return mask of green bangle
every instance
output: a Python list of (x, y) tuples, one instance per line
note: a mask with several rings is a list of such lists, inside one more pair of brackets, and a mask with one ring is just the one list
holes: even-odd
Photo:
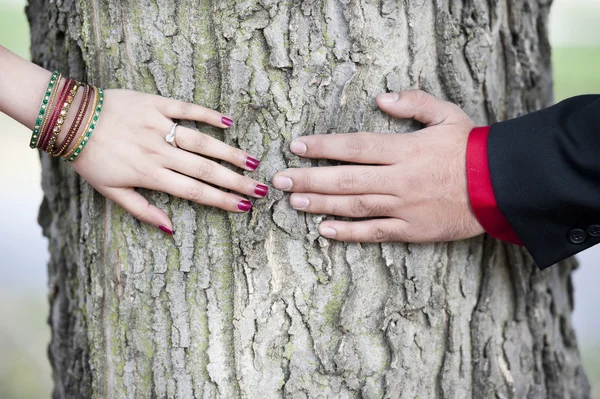
[(37, 143), (39, 139), (39, 131), (41, 127), (44, 115), (49, 104), (51, 94), (55, 87), (54, 87), (59, 75), (58, 71), (53, 72), (50, 80), (48, 84), (47, 89), (41, 103), (40, 108), (32, 134), (30, 143), (30, 147), (34, 150), (37, 146)]
[(73, 153), (69, 157), (64, 160), (67, 162), (73, 162), (79, 155), (83, 150), (85, 146), (89, 140), (98, 122), (100, 114), (102, 109), (103, 103), (103, 98), (104, 98), (102, 89), (97, 88), (98, 92), (98, 99), (94, 113), (88, 128), (81, 139), (77, 144), (77, 147)]

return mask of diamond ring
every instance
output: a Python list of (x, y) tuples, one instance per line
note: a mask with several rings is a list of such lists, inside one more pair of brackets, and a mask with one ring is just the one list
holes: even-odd
[(169, 134), (166, 136), (165, 140), (174, 147), (177, 148), (178, 148), (176, 141), (176, 128), (178, 125), (178, 123), (174, 123), (170, 130)]

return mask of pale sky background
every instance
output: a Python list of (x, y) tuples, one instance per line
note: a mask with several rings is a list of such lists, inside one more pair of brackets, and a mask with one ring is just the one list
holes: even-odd
[(578, 46), (591, 46), (596, 47), (600, 46), (600, 0), (554, 0), (551, 10), (550, 21), (550, 40), (553, 46), (561, 46), (565, 47)]
[[(37, 152), (28, 149), (29, 132), (6, 116), (0, 113), (0, 134), (3, 143), (0, 161), (0, 179), (2, 186), (0, 197), (0, 218), (2, 225), (0, 229), (0, 300), (13, 299), (26, 293), (45, 305), (47, 292), (46, 284), (47, 240), (41, 236), (41, 229), (37, 223), (38, 208), (42, 198), (40, 183), (40, 165)], [(551, 41), (554, 46), (600, 46), (600, 0), (555, 0), (551, 16)], [(600, 245), (579, 255), (581, 266), (574, 276), (575, 284), (576, 306), (574, 318), (577, 333), (580, 340), (600, 343), (600, 312), (596, 309), (600, 301)], [(19, 0), (0, 0), (0, 10), (9, 3), (21, 7), (24, 2)], [(2, 314), (0, 308), (0, 320), (8, 320), (10, 315)], [(45, 328), (45, 320), (40, 320), (41, 328)]]

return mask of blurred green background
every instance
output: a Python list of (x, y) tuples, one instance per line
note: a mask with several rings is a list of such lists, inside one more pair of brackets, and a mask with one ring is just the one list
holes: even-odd
[[(49, 339), (49, 328), (46, 323), (47, 316), (46, 281), (47, 244), (36, 221), (38, 207), (42, 197), (39, 159), (36, 153), (28, 148), (28, 131), (0, 113), (0, 131), (3, 141), (3, 156), (0, 160), (0, 177), (5, 195), (0, 198), (0, 209), (3, 227), (0, 238), (0, 321), (0, 399), (49, 398), (51, 390), (50, 368), (46, 356), (46, 346)], [(600, 93), (600, 0), (555, 0), (551, 16), (551, 41), (553, 45), (553, 62), (556, 101), (581, 93)], [(600, 280), (600, 248), (593, 248), (580, 255), (581, 268), (575, 274), (576, 307), (574, 317), (585, 369), (594, 390), (594, 398), (600, 399), (600, 314), (595, 307), (600, 301), (600, 291), (595, 287)], [(29, 59), (29, 34), (23, 0), (0, 0), (0, 44)], [(15, 173), (15, 165), (26, 166)]]

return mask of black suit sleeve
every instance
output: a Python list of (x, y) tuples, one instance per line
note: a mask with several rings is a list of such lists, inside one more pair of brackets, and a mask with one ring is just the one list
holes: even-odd
[(488, 159), (493, 187), (499, 209), (531, 254), (538, 266), (542, 269), (592, 246), (600, 243), (600, 95), (585, 95), (566, 100), (549, 108), (491, 126), (488, 141)]

